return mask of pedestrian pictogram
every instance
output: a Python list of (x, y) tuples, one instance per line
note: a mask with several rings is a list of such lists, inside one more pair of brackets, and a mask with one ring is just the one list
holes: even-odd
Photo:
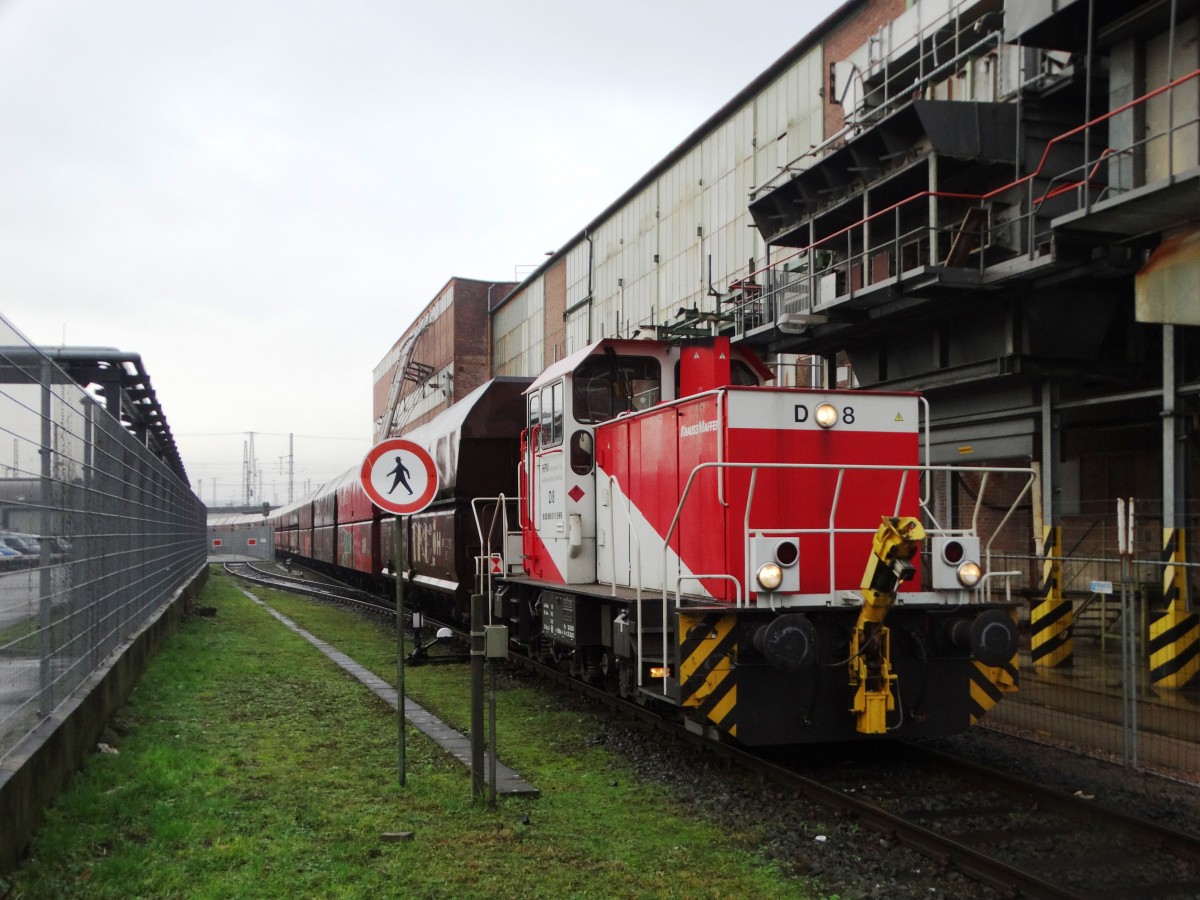
[(423, 447), (409, 440), (394, 438), (379, 443), (369, 451), (362, 463), (360, 478), (364, 490), (373, 503), (386, 512), (405, 515), (421, 511), (431, 502), (438, 489), (438, 475), (431, 457)]

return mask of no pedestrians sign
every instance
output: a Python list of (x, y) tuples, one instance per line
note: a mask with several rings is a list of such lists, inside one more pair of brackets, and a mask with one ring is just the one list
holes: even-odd
[(394, 438), (380, 442), (369, 451), (362, 463), (360, 477), (363, 488), (374, 504), (383, 510), (398, 515), (407, 515), (426, 509), (438, 490), (438, 475), (432, 459), (424, 448), (406, 439)]

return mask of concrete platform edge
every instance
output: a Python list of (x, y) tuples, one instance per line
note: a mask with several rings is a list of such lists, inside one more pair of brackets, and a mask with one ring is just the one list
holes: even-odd
[[(393, 709), (397, 709), (397, 693), (395, 688), (340, 651), (305, 630), (242, 587), (243, 593), (254, 602), (261, 606), (286, 627), (305, 639), (345, 671), (354, 677)], [(405, 697), (405, 719), (424, 733), (469, 769), (471, 765), (470, 740), (410, 699)], [(513, 770), (497, 761), (496, 766), (497, 794), (509, 796), (538, 796), (540, 792)], [(490, 755), (485, 753), (485, 768), (490, 766)]]

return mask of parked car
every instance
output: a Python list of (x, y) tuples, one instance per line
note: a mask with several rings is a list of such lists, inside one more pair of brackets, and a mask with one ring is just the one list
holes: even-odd
[(28, 565), (27, 557), (6, 544), (0, 542), (0, 571), (8, 571)]
[(40, 561), (40, 545), (35, 536), (25, 535), (20, 535), (10, 532), (2, 532), (0, 536), (0, 544), (16, 552), (19, 556), (18, 566), (37, 566)]

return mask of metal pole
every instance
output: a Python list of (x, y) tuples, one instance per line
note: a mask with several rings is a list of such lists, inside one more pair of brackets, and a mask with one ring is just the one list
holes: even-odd
[(489, 806), (494, 807), (496, 803), (497, 793), (497, 758), (496, 713), (496, 696), (497, 660), (493, 658), (489, 660), (489, 772)]
[(393, 548), (394, 552), (393, 573), (396, 585), (396, 629), (397, 651), (397, 712), (399, 785), (406, 786), (405, 701), (404, 672), (404, 563), (406, 550), (405, 517), (395, 516)]
[(1123, 715), (1122, 719), (1124, 762), (1126, 766), (1137, 767), (1137, 748), (1136, 744), (1137, 722), (1136, 692), (1138, 657), (1136, 646), (1137, 629), (1132, 608), (1132, 553), (1134, 529), (1134, 505), (1131, 497), (1127, 509), (1125, 500), (1118, 498), (1117, 503), (1118, 521), (1117, 525), (1119, 550), (1121, 562), (1122, 682), (1122, 695)]
[(472, 594), (471, 601), (471, 747), (472, 771), (472, 797), (480, 800), (484, 795), (484, 714), (483, 691), (485, 643), (486, 596), (482, 594)]
[[(40, 667), (39, 678), (38, 713), (44, 717), (53, 709), (51, 659), (53, 650), (51, 640), (51, 610), (49, 554), (49, 543), (43, 540), (39, 562), (39, 591), (38, 622)], [(40, 484), (41, 519), (39, 524), (44, 538), (49, 535), (48, 517), (49, 513), (52, 469), (52, 448), (51, 363), (45, 360), (41, 367), (41, 411)]]
[(1161, 443), (1163, 506), (1162, 525), (1164, 533), (1176, 528), (1177, 491), (1176, 426), (1176, 370), (1175, 329), (1173, 325), (1162, 325), (1162, 382)]
[[(1142, 663), (1141, 642), (1141, 635), (1145, 633), (1139, 616), (1130, 615), (1131, 623), (1130, 665), (1128, 673), (1129, 718), (1130, 722), (1130, 745), (1128, 753), (1131, 767), (1138, 767), (1138, 673)], [(1133, 587), (1133, 557), (1135, 550), (1135, 500), (1131, 496), (1128, 501), (1128, 530), (1127, 528), (1130, 610), (1132, 614), (1136, 599), (1136, 592)]]

